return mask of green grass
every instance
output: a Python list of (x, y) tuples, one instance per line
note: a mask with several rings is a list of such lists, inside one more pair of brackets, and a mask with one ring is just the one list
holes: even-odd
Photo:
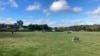
[[(11, 32), (0, 32), (0, 56), (100, 56), (100, 32), (74, 32), (71, 34), (66, 33), (68, 32), (48, 32), (44, 33), (40, 32), (15, 32), (12, 36)], [(72, 42), (72, 37), (74, 36), (78, 36), (80, 39), (80, 41), (78, 42)]]

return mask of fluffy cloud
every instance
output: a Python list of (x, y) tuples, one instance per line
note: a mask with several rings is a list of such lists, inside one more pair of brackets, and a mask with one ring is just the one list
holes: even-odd
[(56, 12), (60, 11), (64, 11), (68, 10), (69, 7), (66, 1), (67, 0), (57, 0), (59, 1), (55, 1), (51, 4), (50, 9), (51, 11)]
[(96, 24), (100, 24), (100, 19), (96, 20), (97, 19), (93, 20), (89, 19), (88, 20), (78, 19), (73, 20), (75, 21), (65, 22), (60, 22), (62, 21), (58, 22), (56, 22), (48, 21), (53, 23), (47, 25), (50, 25), (48, 26), (55, 27), (65, 27), (77, 25), (91, 25)]
[(35, 24), (48, 24), (50, 26), (52, 23), (53, 22), (48, 19), (39, 19), (37, 20), (32, 21), (30, 20), (24, 20), (25, 24), (24, 22), (24, 25)]
[(75, 13), (83, 11), (82, 10), (82, 8), (78, 7), (74, 7), (72, 11)]
[(90, 12), (86, 12), (89, 14), (94, 15), (100, 15), (100, 8), (99, 6), (96, 10)]
[(0, 23), (12, 24), (16, 22), (17, 21), (12, 20), (14, 19), (9, 17), (10, 18), (4, 18), (0, 17)]
[(100, 7), (99, 7), (93, 11), (88, 11), (87, 14), (91, 15), (93, 19), (94, 18), (100, 18)]
[[(67, 22), (65, 21), (57, 21), (59, 22), (52, 21), (48, 19), (40, 19), (33, 21), (30, 19), (31, 20), (27, 19), (29, 20), (22, 20), (24, 23), (24, 25), (35, 24), (47, 24), (52, 27), (64, 27), (76, 25), (89, 25), (96, 24), (100, 24), (100, 19), (95, 19), (93, 20), (89, 19), (85, 20), (81, 19), (76, 19), (72, 21)], [(4, 18), (0, 17), (0, 23), (12, 24), (16, 23), (15, 19), (14, 21), (13, 18), (8, 17), (10, 18)]]
[(25, 9), (28, 11), (39, 10), (41, 9), (41, 5), (36, 3), (32, 4), (34, 5), (30, 5)]
[[(59, 22), (52, 21), (48, 19), (40, 19), (33, 21), (29, 20), (31, 21), (27, 20), (23, 21), (26, 23), (23, 25), (36, 24), (47, 24), (52, 27), (64, 27), (76, 25), (86, 24), (87, 22), (79, 19), (72, 21), (68, 22), (62, 21), (57, 21)], [(88, 21), (88, 23), (89, 23), (89, 22)]]
[(33, 23), (38, 24), (50, 24), (52, 22), (50, 20), (46, 19), (41, 19), (37, 20)]

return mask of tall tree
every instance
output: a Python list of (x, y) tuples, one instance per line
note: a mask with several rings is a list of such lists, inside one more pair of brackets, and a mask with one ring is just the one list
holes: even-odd
[(23, 22), (24, 21), (21, 20), (17, 21), (17, 24), (20, 26), (18, 27), (23, 27)]

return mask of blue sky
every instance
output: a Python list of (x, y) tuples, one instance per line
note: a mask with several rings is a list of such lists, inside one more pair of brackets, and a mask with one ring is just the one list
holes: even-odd
[(75, 25), (91, 24), (100, 24), (100, 0), (0, 0), (0, 23), (4, 23), (11, 24), (15, 23), (17, 20), (21, 20), (24, 21), (24, 25), (33, 24), (48, 24), (48, 25), (53, 27), (60, 26), (65, 26), (63, 27)]

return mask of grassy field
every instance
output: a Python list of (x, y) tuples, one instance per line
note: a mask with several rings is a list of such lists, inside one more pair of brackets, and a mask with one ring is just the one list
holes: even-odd
[[(66, 33), (68, 32), (48, 32), (44, 33), (40, 32), (15, 32), (12, 36), (11, 32), (0, 32), (0, 56), (100, 56), (100, 32), (74, 32), (71, 34)], [(80, 41), (78, 42), (72, 42), (72, 37), (74, 36), (78, 36), (80, 39)]]

